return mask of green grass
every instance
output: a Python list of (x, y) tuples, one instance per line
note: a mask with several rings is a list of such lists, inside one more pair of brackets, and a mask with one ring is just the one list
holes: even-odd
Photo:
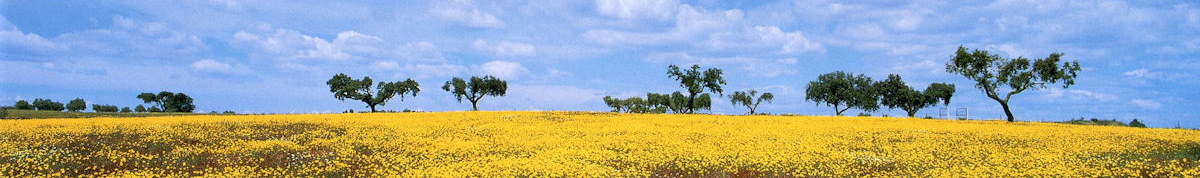
[(167, 113), (158, 112), (154, 113), (125, 113), (105, 112), (101, 113), (89, 112), (71, 112), (49, 111), (28, 110), (14, 109), (7, 109), (6, 115), (3, 117), (6, 119), (28, 119), (51, 118), (80, 118), (103, 117), (144, 117), (167, 116), (190, 115), (196, 115), (200, 113), (171, 112)]

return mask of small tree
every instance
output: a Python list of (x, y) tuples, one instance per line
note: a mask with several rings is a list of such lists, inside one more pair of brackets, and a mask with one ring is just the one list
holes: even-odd
[(754, 115), (757, 107), (764, 101), (770, 103), (773, 98), (773, 94), (768, 92), (764, 92), (760, 96), (756, 90), (750, 90), (745, 92), (741, 91), (735, 92), (731, 97), (731, 102), (734, 106), (740, 104), (748, 108), (750, 115)]
[(893, 109), (898, 108), (906, 111), (908, 117), (914, 117), (916, 112), (920, 109), (935, 105), (940, 101), (944, 101), (948, 105), (950, 97), (952, 97), (954, 89), (952, 84), (935, 83), (926, 88), (924, 92), (915, 90), (904, 83), (899, 75), (891, 74), (886, 80), (876, 83), (874, 87), (880, 96), (882, 105), (886, 106)]
[(669, 110), (674, 113), (684, 113), (686, 109), (686, 104), (689, 99), (680, 92), (677, 91), (671, 94), (647, 93), (647, 101), (648, 107), (653, 107), (652, 111), (656, 113), (664, 113)]
[(334, 93), (334, 97), (339, 100), (351, 99), (361, 101), (367, 104), (372, 112), (376, 112), (376, 105), (385, 105), (389, 100), (395, 96), (399, 96), (402, 102), (405, 94), (410, 94), (415, 97), (419, 90), (419, 84), (410, 78), (404, 81), (390, 82), (379, 82), (376, 88), (376, 93), (371, 93), (372, 80), (368, 77), (365, 77), (361, 80), (356, 80), (349, 77), (346, 74), (340, 73), (333, 76), (327, 83), (330, 88), (330, 92)]
[[(704, 109), (711, 108), (711, 98), (706, 94), (700, 95), (707, 89), (711, 92), (722, 94), (722, 85), (727, 83), (722, 77), (722, 69), (712, 68), (702, 71), (699, 65), (693, 65), (690, 69), (682, 70), (678, 67), (670, 64), (668, 72), (668, 77), (680, 81), (680, 86), (684, 88), (688, 93), (687, 101), (683, 111), (686, 113), (694, 113), (696, 109)], [(705, 99), (709, 102), (704, 102)]]
[(144, 105), (137, 105), (134, 110), (135, 112), (142, 113), (147, 112), (146, 106), (145, 108)]
[(66, 109), (71, 112), (77, 112), (86, 109), (86, 103), (83, 99), (77, 98), (68, 102), (67, 106), (66, 104)]
[(1141, 122), (1137, 119), (1133, 119), (1128, 125), (1132, 127), (1138, 127), (1145, 128), (1146, 126), (1145, 124)]
[(122, 107), (120, 111), (122, 113), (129, 113), (133, 111), (129, 108), (131, 107)]
[(18, 100), (14, 105), (14, 107), (15, 109), (30, 110), (34, 109), (33, 105), (32, 105), (28, 102), (24, 100)]
[(460, 104), (465, 97), (472, 105), (472, 110), (478, 111), (477, 102), (485, 96), (490, 96), (499, 97), (505, 95), (507, 88), (507, 82), (489, 75), (482, 78), (472, 76), (468, 82), (460, 78), (455, 77), (448, 81), (443, 85), (442, 89), (449, 92), (455, 96)]
[[(1063, 53), (1052, 53), (1046, 58), (1034, 60), (1031, 65), (1030, 60), (1023, 57), (1019, 57), (1012, 59), (1004, 58), (978, 49), (968, 52), (967, 48), (960, 46), (951, 62), (945, 65), (947, 72), (961, 75), (977, 82), (975, 86), (980, 89), (990, 98), (998, 102), (1004, 110), (1009, 122), (1015, 121), (1008, 104), (1012, 96), (1028, 89), (1046, 89), (1046, 84), (1062, 82), (1062, 88), (1067, 88), (1073, 84), (1080, 67), (1077, 61), (1063, 63), (1060, 68), (1059, 61)], [(1001, 87), (1006, 87), (1002, 91)]]
[(833, 106), (837, 115), (841, 116), (843, 112), (852, 108), (858, 108), (868, 112), (876, 111), (879, 107), (878, 101), (879, 96), (872, 87), (872, 82), (870, 78), (860, 74), (856, 76), (851, 73), (847, 73), (840, 71), (819, 75), (817, 80), (810, 82), (806, 89), (806, 100), (816, 102), (819, 104), (823, 103), (829, 106)]
[(118, 112), (119, 110), (120, 109), (116, 106), (114, 105), (106, 105), (94, 104), (93, 103), (92, 108), (95, 112)]

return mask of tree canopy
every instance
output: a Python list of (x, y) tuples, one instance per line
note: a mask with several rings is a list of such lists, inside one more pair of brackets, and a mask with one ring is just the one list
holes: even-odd
[(878, 101), (879, 96), (872, 87), (872, 79), (861, 74), (857, 75), (840, 71), (819, 75), (818, 79), (810, 82), (806, 89), (806, 100), (816, 102), (819, 104), (823, 103), (829, 106), (833, 106), (836, 114), (840, 116), (845, 111), (851, 108), (858, 108), (868, 112), (876, 111), (879, 107)]
[(1048, 57), (1031, 61), (1025, 57), (1009, 58), (1003, 58), (996, 54), (991, 54), (987, 51), (977, 49), (969, 51), (961, 45), (950, 63), (946, 64), (946, 72), (961, 75), (976, 82), (975, 87), (980, 89), (990, 98), (1000, 103), (1010, 123), (1015, 120), (1008, 104), (1013, 95), (1018, 94), (1029, 89), (1045, 89), (1047, 84), (1057, 83), (1061, 82), (1064, 89), (1074, 84), (1074, 80), (1081, 69), (1077, 61), (1059, 63), (1062, 53), (1051, 53)]
[(485, 96), (493, 96), (495, 97), (504, 96), (507, 90), (507, 82), (489, 75), (482, 78), (474, 76), (471, 77), (469, 82), (461, 78), (455, 77), (445, 83), (442, 88), (455, 96), (460, 103), (465, 97), (472, 105), (472, 110), (478, 110), (477, 104), (480, 99)]
[(83, 101), (85, 100), (79, 98), (75, 98), (75, 99), (69, 101), (65, 106), (68, 111), (75, 112), (81, 111), (86, 109), (86, 101)]
[(38, 98), (40, 99), (35, 99), (32, 104), (34, 108), (34, 109), (38, 110), (49, 111), (63, 111), (65, 108), (63, 103), (53, 101), (48, 99), (42, 99)]
[(152, 106), (149, 110), (151, 112), (193, 112), (196, 106), (193, 103), (194, 99), (183, 93), (175, 93), (166, 91), (162, 91), (157, 94), (151, 93), (142, 93), (136, 96), (145, 103), (155, 103), (156, 107)]
[(24, 100), (17, 100), (19, 101), (15, 102), (14, 107), (16, 109), (30, 110), (34, 109), (33, 105), (32, 105), (28, 102)]
[(688, 93), (686, 102), (683, 109), (683, 113), (694, 113), (696, 109), (707, 109), (711, 108), (711, 99), (708, 94), (702, 94), (706, 89), (711, 92), (722, 94), (722, 85), (727, 83), (722, 77), (722, 69), (712, 68), (702, 71), (700, 65), (694, 65), (689, 69), (681, 70), (677, 65), (669, 65), (668, 77), (676, 80), (680, 82), (680, 86), (684, 88)]
[(881, 97), (881, 104), (890, 108), (899, 108), (905, 111), (908, 117), (914, 117), (916, 112), (920, 109), (935, 105), (940, 101), (944, 101), (947, 105), (954, 92), (953, 84), (936, 83), (932, 84), (923, 91), (918, 91), (904, 83), (900, 76), (895, 74), (890, 74), (886, 80), (874, 84), (875, 89)]
[(395, 96), (399, 96), (402, 102), (405, 95), (410, 93), (414, 98), (419, 91), (419, 84), (410, 78), (404, 81), (390, 82), (379, 82), (375, 87), (376, 92), (372, 93), (371, 87), (374, 82), (369, 77), (365, 77), (361, 80), (352, 79), (344, 73), (340, 73), (333, 76), (327, 83), (335, 98), (343, 101), (347, 99), (361, 101), (367, 104), (372, 112), (377, 112), (376, 107), (384, 105)]

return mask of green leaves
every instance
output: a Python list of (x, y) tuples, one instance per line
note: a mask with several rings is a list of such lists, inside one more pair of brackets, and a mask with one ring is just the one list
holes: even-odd
[(944, 101), (947, 105), (955, 90), (953, 84), (935, 83), (926, 88), (924, 92), (915, 90), (904, 83), (899, 75), (894, 74), (890, 74), (886, 80), (874, 84), (874, 88), (881, 97), (881, 104), (890, 108), (899, 108), (906, 111), (908, 117), (914, 117), (916, 112), (920, 109), (935, 105), (940, 101)]
[[(810, 82), (806, 89), (806, 100), (824, 104), (834, 107), (836, 114), (840, 116), (845, 111), (851, 108), (858, 108), (868, 112), (874, 111), (879, 108), (878, 100), (879, 96), (872, 87), (872, 79), (861, 74), (857, 75), (840, 71), (836, 71), (818, 76), (818, 80)], [(845, 105), (845, 109), (840, 107)]]
[(361, 80), (356, 80), (351, 78), (345, 74), (340, 73), (333, 76), (327, 83), (330, 89), (336, 99), (344, 101), (346, 99), (357, 100), (366, 103), (372, 112), (376, 112), (376, 105), (385, 105), (392, 97), (400, 96), (402, 102), (405, 94), (410, 94), (415, 97), (419, 90), (419, 84), (410, 78), (404, 81), (390, 82), (379, 82), (376, 86), (376, 93), (371, 93), (371, 88), (373, 81), (369, 77), (365, 77)]
[(743, 106), (748, 108), (751, 115), (755, 114), (756, 109), (758, 105), (765, 101), (769, 103), (773, 98), (773, 94), (768, 92), (764, 92), (760, 96), (757, 91), (753, 90), (742, 92), (744, 91), (738, 91), (731, 95), (730, 100), (733, 105), (741, 104)]
[(482, 78), (474, 76), (471, 77), (469, 82), (457, 77), (455, 77), (448, 81), (443, 85), (442, 89), (449, 92), (455, 96), (460, 103), (463, 98), (467, 98), (472, 104), (473, 110), (478, 110), (477, 103), (483, 96), (503, 96), (506, 94), (507, 86), (507, 82), (490, 75)]
[[(1074, 84), (1074, 80), (1081, 69), (1077, 61), (1064, 62), (1060, 68), (1059, 64), (1062, 53), (1051, 53), (1048, 57), (1031, 61), (1023, 57), (1009, 59), (978, 49), (967, 52), (967, 48), (960, 46), (951, 62), (945, 65), (947, 72), (961, 75), (976, 82), (975, 86), (980, 89), (988, 96), (1002, 105), (1010, 122), (1015, 121), (1007, 105), (1012, 96), (1031, 88), (1038, 89), (1046, 89), (1046, 84), (1062, 82), (1065, 89)], [(1007, 86), (1006, 90), (1000, 90), (999, 86)]]

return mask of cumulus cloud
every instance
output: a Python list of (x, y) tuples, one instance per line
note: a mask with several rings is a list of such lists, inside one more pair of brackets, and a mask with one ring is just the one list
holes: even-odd
[(66, 50), (68, 48), (66, 45), (55, 43), (36, 34), (23, 32), (15, 26), (10, 23), (5, 17), (0, 16), (0, 39), (5, 39), (0, 41), (0, 50), (7, 54), (20, 53), (37, 53), (39, 54)]
[(178, 58), (182, 56), (193, 56), (208, 52), (208, 46), (198, 37), (174, 30), (164, 24), (155, 22), (143, 22), (121, 16), (112, 17), (113, 26), (105, 29), (95, 29), (64, 33), (53, 39), (57, 43), (69, 46), (73, 51), (90, 55), (101, 55), (118, 56), (137, 59), (152, 58)]
[(528, 69), (524, 68), (521, 64), (516, 62), (502, 61), (492, 61), (479, 65), (478, 67), (481, 72), (487, 75), (495, 76), (502, 79), (511, 80), (515, 80), (519, 79), (521, 75), (528, 73)]
[[(294, 30), (275, 28), (269, 25), (263, 24), (258, 27), (255, 32), (240, 31), (234, 34), (234, 43), (252, 47), (258, 50), (253, 52), (265, 52), (272, 56), (280, 56), (284, 59), (323, 59), (327, 60), (348, 59), (354, 57), (334, 47), (334, 44), (322, 38), (306, 35)], [(350, 33), (345, 35), (338, 35), (340, 37), (355, 38), (357, 33)]]
[(757, 51), (768, 51), (773, 54), (798, 54), (808, 52), (821, 52), (825, 49), (820, 43), (810, 40), (801, 31), (784, 31), (778, 26), (757, 25), (757, 26), (746, 25), (745, 12), (739, 9), (723, 10), (708, 10), (684, 4), (679, 6), (676, 15), (672, 16), (675, 22), (674, 26), (664, 31), (656, 32), (627, 31), (607, 29), (592, 29), (582, 34), (584, 38), (601, 44), (612, 45), (626, 45), (659, 46), (666, 45), (687, 47), (691, 50), (715, 52), (719, 51), (732, 52)]
[(664, 20), (674, 16), (680, 3), (675, 0), (595, 0), (594, 4), (600, 14), (626, 19), (647, 19)]
[(478, 50), (487, 52), (494, 56), (507, 57), (526, 57), (535, 55), (535, 47), (529, 44), (512, 42), (508, 41), (502, 41), (494, 43), (489, 43), (482, 39), (477, 39), (473, 44), (474, 48)]
[(468, 0), (457, 0), (436, 4), (430, 8), (429, 13), (434, 15), (441, 19), (471, 27), (486, 28), (497, 28), (502, 27), (506, 24), (502, 20), (491, 14), (483, 11), (474, 5), (474, 3)]

